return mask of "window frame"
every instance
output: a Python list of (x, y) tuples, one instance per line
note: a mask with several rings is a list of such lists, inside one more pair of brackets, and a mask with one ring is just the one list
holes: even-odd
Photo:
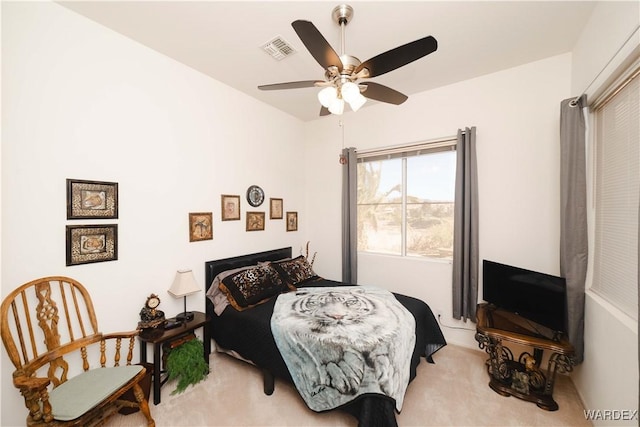
[[(402, 191), (401, 195), (400, 250), (399, 254), (367, 250), (362, 250), (358, 247), (357, 252), (373, 255), (391, 256), (421, 260), (442, 261), (451, 262), (451, 257), (444, 257), (444, 258), (428, 256), (414, 255), (407, 254), (407, 211), (407, 195), (408, 173), (407, 168), (408, 158), (416, 156), (432, 154), (448, 151), (456, 151), (457, 140), (457, 136), (451, 136), (412, 144), (402, 145), (359, 151), (356, 154), (357, 164), (379, 160), (388, 160), (396, 158), (401, 159), (401, 179)], [(455, 205), (455, 194), (451, 203)], [(357, 207), (362, 205), (356, 202)], [(454, 182), (455, 180), (455, 170), (454, 172)]]

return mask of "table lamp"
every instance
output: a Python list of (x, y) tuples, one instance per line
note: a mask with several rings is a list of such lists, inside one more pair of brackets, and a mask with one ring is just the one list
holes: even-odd
[(183, 322), (190, 321), (194, 316), (193, 312), (186, 312), (186, 296), (200, 291), (200, 288), (195, 280), (192, 270), (178, 270), (171, 286), (168, 291), (173, 296), (176, 298), (183, 297), (184, 301), (184, 312), (177, 315), (176, 320)]

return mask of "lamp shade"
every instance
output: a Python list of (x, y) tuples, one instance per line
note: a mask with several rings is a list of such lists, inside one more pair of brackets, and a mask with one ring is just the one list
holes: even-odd
[(329, 108), (333, 102), (337, 99), (337, 91), (335, 87), (327, 87), (318, 92), (318, 100), (324, 107)]
[(353, 111), (357, 111), (366, 103), (366, 98), (360, 93), (360, 89), (358, 85), (352, 82), (347, 82), (342, 85), (341, 90), (342, 97), (351, 107)]
[(359, 110), (366, 102), (367, 99), (361, 94), (358, 93), (350, 102), (349, 100), (349, 104), (354, 112)]
[(200, 291), (201, 289), (197, 283), (193, 274), (192, 270), (178, 270), (171, 286), (168, 291), (172, 295), (177, 298), (186, 296)]
[(344, 109), (344, 100), (340, 98), (336, 98), (327, 109), (333, 114), (340, 115), (343, 113)]
[(352, 82), (345, 82), (341, 87), (341, 91), (342, 97), (346, 102), (350, 103), (354, 100), (360, 95), (360, 91), (358, 86)]

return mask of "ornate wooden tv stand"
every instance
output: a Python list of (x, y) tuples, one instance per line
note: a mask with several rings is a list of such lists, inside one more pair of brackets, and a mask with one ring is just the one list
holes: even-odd
[[(542, 326), (525, 319), (513, 313), (498, 309), (494, 306), (485, 303), (477, 305), (477, 332), (475, 336), (480, 348), (485, 350), (489, 356), (487, 363), (490, 378), (489, 387), (502, 396), (513, 396), (536, 403), (538, 407), (551, 411), (558, 410), (558, 405), (552, 397), (556, 373), (572, 372), (574, 349), (565, 336), (548, 338), (550, 331)], [(534, 349), (533, 354), (523, 351), (516, 361), (512, 352), (505, 344), (516, 344)], [(546, 370), (540, 369), (544, 349), (551, 351)]]

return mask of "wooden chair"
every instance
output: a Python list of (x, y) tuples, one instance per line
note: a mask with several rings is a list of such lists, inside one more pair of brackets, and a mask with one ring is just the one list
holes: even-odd
[[(94, 426), (104, 424), (107, 418), (124, 408), (139, 408), (146, 417), (148, 426), (156, 426), (140, 383), (145, 375), (145, 368), (140, 365), (132, 365), (133, 351), (138, 331), (104, 334), (99, 332), (93, 304), (87, 290), (78, 282), (70, 278), (57, 276), (38, 279), (21, 286), (9, 294), (0, 306), (0, 330), (3, 343), (14, 366), (13, 381), (23, 397), (28, 411), (27, 426)], [(136, 399), (127, 400), (125, 394), (131, 389)], [(113, 366), (107, 367), (107, 357), (112, 354)], [(121, 351), (126, 353), (126, 362), (121, 360)], [(93, 366), (89, 364), (89, 359), (97, 361)]]

